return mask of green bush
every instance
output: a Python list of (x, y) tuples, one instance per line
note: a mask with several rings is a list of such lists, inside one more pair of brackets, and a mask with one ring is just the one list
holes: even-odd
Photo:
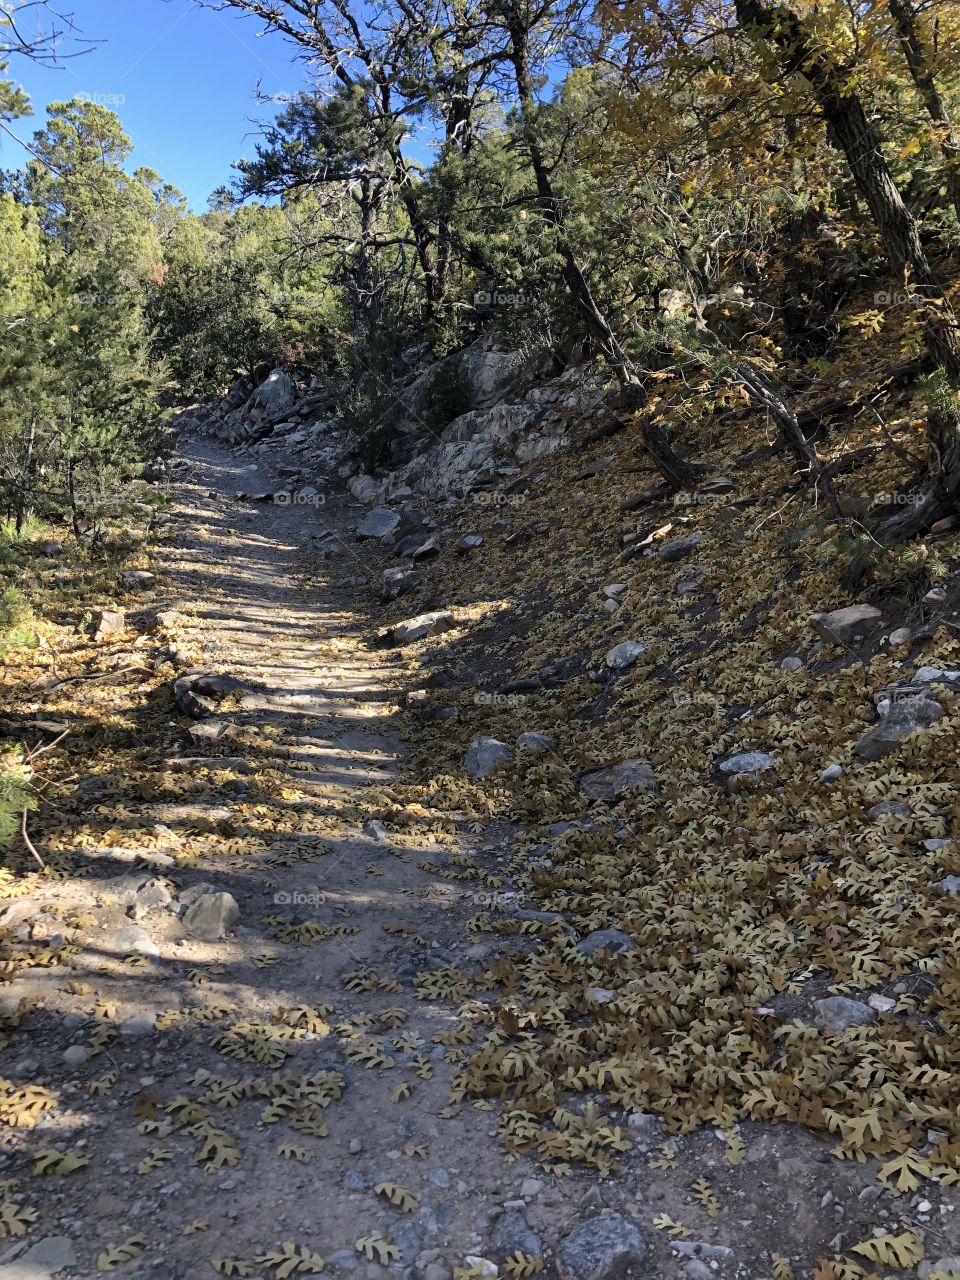
[(35, 641), (35, 633), (32, 625), (33, 619), (33, 611), (28, 601), (17, 588), (10, 586), (0, 592), (0, 656), (14, 650), (28, 646)]

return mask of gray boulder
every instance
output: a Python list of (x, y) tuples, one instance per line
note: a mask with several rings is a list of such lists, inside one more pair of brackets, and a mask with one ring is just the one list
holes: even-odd
[(143, 590), (152, 587), (156, 581), (154, 573), (144, 570), (130, 570), (120, 573), (118, 581), (122, 587), (133, 590)]
[(913, 816), (914, 811), (909, 805), (896, 801), (882, 801), (872, 806), (867, 812), (868, 819), (874, 822), (884, 816), (908, 817)]
[(455, 624), (453, 613), (449, 611), (438, 611), (417, 616), (398, 623), (389, 629), (388, 636), (396, 644), (400, 645), (412, 643), (418, 640), (443, 633), (454, 628)]
[(614, 802), (630, 792), (641, 789), (656, 792), (658, 788), (650, 765), (646, 761), (631, 759), (605, 769), (588, 772), (580, 780), (580, 791), (587, 799)]
[(205, 894), (197, 898), (183, 916), (183, 924), (185, 929), (196, 938), (206, 941), (217, 941), (223, 939), (240, 918), (240, 911), (236, 901), (231, 894), (224, 892)]
[(100, 642), (122, 634), (126, 628), (126, 620), (123, 611), (103, 609), (93, 611), (88, 628), (88, 633), (94, 641)]
[(737, 754), (721, 762), (719, 766), (720, 771), (726, 775), (747, 774), (753, 774), (767, 770), (776, 766), (776, 759), (772, 754), (758, 751)]
[(858, 604), (823, 613), (810, 614), (810, 621), (821, 638), (830, 643), (846, 643), (856, 635), (877, 622), (882, 616), (881, 611), (873, 606), (864, 604)]
[(376, 539), (383, 539), (394, 533), (401, 521), (401, 517), (399, 513), (386, 507), (377, 507), (368, 512), (356, 528), (356, 536), (358, 540)]
[(21, 1254), (16, 1261), (0, 1266), (0, 1279), (5, 1280), (51, 1280), (52, 1276), (68, 1268), (74, 1268), (79, 1264), (72, 1241), (67, 1236), (53, 1236), (42, 1239)]
[(104, 938), (103, 946), (108, 950), (124, 954), (140, 954), (150, 956), (159, 956), (159, 949), (144, 929), (133, 924), (116, 929)]
[(415, 589), (423, 579), (423, 574), (414, 568), (407, 566), (393, 566), (385, 570), (383, 576), (382, 597), (384, 601), (391, 601)]
[(493, 1259), (501, 1265), (518, 1251), (529, 1257), (542, 1258), (543, 1252), (540, 1238), (528, 1225), (523, 1209), (518, 1206), (506, 1207), (496, 1222), (491, 1238), (489, 1251)]
[(924, 691), (880, 699), (876, 707), (881, 721), (878, 727), (864, 735), (854, 747), (854, 754), (859, 760), (876, 761), (895, 752), (899, 743), (912, 736), (927, 729), (940, 720), (944, 713), (939, 701)]
[(701, 541), (703, 536), (700, 531), (671, 540), (661, 545), (657, 554), (663, 560), (669, 562), (678, 561), (693, 553)]
[(614, 928), (608, 928), (595, 931), (577, 943), (576, 949), (581, 955), (590, 956), (601, 951), (610, 951), (615, 953), (628, 952), (635, 950), (635, 945), (630, 937), (622, 931)]
[(465, 759), (464, 767), (469, 777), (476, 780), (485, 777), (499, 765), (510, 757), (511, 751), (506, 743), (488, 736), (478, 735), (470, 744)]
[(557, 1269), (560, 1280), (623, 1280), (640, 1274), (647, 1252), (646, 1242), (636, 1224), (617, 1213), (606, 1213), (583, 1222), (561, 1241), (556, 1254)]
[(877, 1017), (876, 1012), (863, 1002), (840, 996), (834, 996), (817, 1001), (817, 1026), (827, 1029), (844, 1029), (853, 1026), (874, 1024)]
[(284, 369), (274, 369), (255, 391), (247, 404), (247, 412), (250, 417), (257, 419), (275, 419), (291, 408), (298, 398), (297, 386), (291, 376)]
[(606, 665), (610, 670), (619, 671), (625, 670), (633, 665), (646, 651), (646, 646), (639, 642), (627, 640), (620, 643), (608, 651), (605, 658)]
[(531, 731), (519, 735), (515, 744), (518, 751), (536, 755), (542, 755), (553, 747), (553, 738), (549, 735)]

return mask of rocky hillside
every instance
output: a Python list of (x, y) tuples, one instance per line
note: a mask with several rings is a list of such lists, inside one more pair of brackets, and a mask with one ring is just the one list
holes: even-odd
[[(434, 370), (413, 368), (397, 399), (411, 409), (388, 470), (367, 471), (363, 443), (335, 423), (336, 397), (280, 371), (178, 421), (183, 456), (151, 473), (173, 514), (155, 519), (154, 551), (129, 543), (126, 560), (72, 562), (62, 547), (26, 549), (46, 599), (36, 648), (6, 658), (5, 732), (32, 744), (42, 803), (28, 816), (31, 848), (0, 883), (8, 1069), (0, 1110), (11, 1137), (1, 1218), (15, 1275), (88, 1274), (101, 1260), (143, 1280), (330, 1271), (431, 1280), (557, 1275), (560, 1280), (757, 1277), (858, 1280), (892, 1272), (938, 1278), (960, 1270), (956, 940), (960, 869), (956, 843), (960, 588), (955, 521), (899, 555), (876, 555), (856, 597), (840, 585), (862, 514), (910, 492), (916, 387), (868, 362), (828, 424), (812, 387), (800, 410), (824, 420), (817, 444), (838, 503), (803, 487), (769, 424), (734, 395), (680, 433), (679, 450), (707, 468), (699, 487), (672, 496), (659, 481), (614, 388), (589, 364), (554, 376), (484, 342), (456, 359), (472, 405), (425, 435)], [(648, 412), (674, 413), (687, 389), (663, 379)], [(325, 1222), (304, 1211), (307, 1186), (324, 1188)], [(70, 607), (66, 579), (84, 581), (90, 608)], [(884, 493), (857, 488), (863, 459)]]

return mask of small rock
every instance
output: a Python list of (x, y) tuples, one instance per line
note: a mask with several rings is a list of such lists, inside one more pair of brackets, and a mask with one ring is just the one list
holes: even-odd
[(876, 1012), (863, 1002), (840, 996), (834, 996), (817, 1001), (817, 1025), (829, 1029), (845, 1029), (852, 1026), (867, 1025), (876, 1022)]
[(702, 540), (702, 535), (699, 531), (694, 533), (674, 539), (661, 545), (658, 550), (658, 556), (663, 560), (669, 562), (679, 561), (692, 553)]
[(391, 601), (415, 589), (423, 581), (423, 574), (416, 569), (409, 566), (392, 566), (384, 571), (381, 595), (384, 601)]
[(537, 1234), (531, 1229), (521, 1208), (506, 1208), (497, 1221), (491, 1237), (490, 1250), (494, 1258), (501, 1264), (518, 1251), (530, 1257), (542, 1258), (543, 1254), (541, 1241)]
[(886, 1013), (892, 1011), (896, 1006), (896, 1000), (876, 993), (869, 996), (867, 1003), (874, 1010), (879, 1013)]
[(646, 651), (646, 647), (641, 643), (631, 640), (627, 640), (618, 644), (607, 653), (605, 659), (606, 664), (609, 669), (619, 671), (625, 670), (632, 666)]
[(498, 1275), (498, 1269), (495, 1263), (484, 1257), (476, 1255), (466, 1255), (465, 1260), (468, 1267), (482, 1280), (494, 1280)]
[(364, 834), (378, 843), (388, 845), (392, 843), (388, 832), (382, 823), (376, 820), (370, 819), (365, 822), (362, 829)]
[(782, 659), (779, 665), (780, 669), (786, 671), (795, 671), (803, 668), (804, 664), (800, 658), (795, 656), (789, 656)]
[(108, 934), (104, 940), (104, 945), (106, 949), (124, 954), (140, 954), (150, 956), (159, 956), (159, 949), (144, 929), (134, 925), (128, 925), (115, 930)]
[(948, 875), (939, 881), (934, 883), (932, 887), (938, 892), (951, 897), (960, 894), (960, 876), (954, 875)]
[(706, 1262), (699, 1259), (691, 1259), (684, 1264), (683, 1273), (686, 1280), (715, 1280), (714, 1273)]
[(383, 539), (395, 532), (401, 522), (400, 514), (386, 507), (378, 507), (368, 512), (356, 529), (357, 540), (376, 539)]
[(818, 778), (818, 782), (822, 783), (829, 782), (836, 780), (843, 776), (844, 772), (843, 766), (837, 763), (833, 763), (822, 770)]
[(67, 1066), (76, 1067), (83, 1065), (90, 1057), (90, 1051), (85, 1045), (72, 1045), (65, 1050), (63, 1057)]
[(949, 683), (960, 681), (960, 670), (947, 671), (930, 665), (922, 665), (916, 672), (911, 680), (911, 684), (929, 684), (934, 682)]
[(945, 603), (948, 599), (948, 593), (943, 587), (933, 587), (922, 598), (923, 602), (931, 605), (935, 605)]
[(912, 630), (906, 626), (895, 630), (890, 633), (888, 640), (890, 646), (895, 647), (909, 644), (912, 639)]
[(600, 951), (607, 950), (614, 952), (626, 952), (635, 950), (635, 945), (630, 937), (622, 931), (614, 928), (609, 928), (594, 931), (577, 943), (576, 949), (581, 955), (590, 956)]
[(941, 1274), (945, 1275), (960, 1274), (960, 1255), (947, 1255), (932, 1261), (927, 1260), (920, 1263), (917, 1270), (920, 1280), (925, 1280), (932, 1274)]
[(870, 626), (882, 617), (881, 611), (874, 606), (863, 604), (845, 607), (826, 613), (817, 613), (810, 615), (810, 620), (820, 637), (830, 643), (845, 643), (865, 627)]
[(553, 738), (549, 735), (536, 732), (526, 732), (518, 736), (515, 746), (518, 751), (538, 755), (542, 755), (553, 747)]
[(585, 990), (585, 997), (592, 1004), (601, 1006), (609, 1004), (616, 1000), (616, 993), (612, 990), (600, 987), (590, 987)]
[(451, 1179), (449, 1174), (446, 1169), (440, 1168), (435, 1168), (430, 1170), (428, 1175), (431, 1182), (436, 1186), (442, 1189), (448, 1188), (451, 1184)]
[(561, 1280), (621, 1280), (639, 1274), (647, 1252), (646, 1242), (635, 1224), (618, 1213), (607, 1213), (587, 1220), (567, 1235), (559, 1244), (556, 1256), (557, 1271)]
[(536, 1178), (527, 1178), (522, 1183), (520, 1189), (520, 1196), (525, 1200), (531, 1200), (536, 1198), (544, 1189), (544, 1182)]
[(359, 1154), (362, 1150), (362, 1142), (359, 1138), (355, 1137), (349, 1140), (348, 1150), (350, 1154)]
[(118, 580), (122, 587), (132, 590), (143, 590), (151, 588), (155, 583), (155, 574), (145, 570), (129, 570), (121, 573)]
[(758, 751), (752, 751), (735, 755), (720, 763), (719, 768), (721, 772), (728, 775), (741, 774), (754, 774), (775, 767), (777, 759), (769, 753)]
[(875, 761), (894, 752), (900, 742), (930, 727), (944, 715), (943, 708), (938, 700), (924, 693), (882, 699), (876, 706), (881, 719), (880, 725), (863, 736), (854, 747), (854, 755), (860, 760)]
[(630, 1115), (627, 1120), (627, 1126), (632, 1132), (649, 1141), (659, 1139), (662, 1135), (662, 1127), (663, 1123), (660, 1117), (649, 1113), (635, 1113)]
[(157, 1016), (155, 1012), (145, 1011), (128, 1019), (120, 1024), (119, 1031), (121, 1035), (130, 1038), (137, 1038), (153, 1034), (156, 1029)]
[(584, 775), (580, 781), (580, 791), (587, 799), (614, 802), (629, 793), (641, 789), (655, 792), (658, 788), (651, 767), (646, 761), (631, 758), (607, 769), (592, 771)]
[(125, 615), (122, 611), (108, 610), (95, 610), (92, 614), (88, 629), (88, 633), (94, 640), (99, 642), (121, 634), (126, 630), (126, 622)]
[(456, 550), (461, 553), (467, 553), (477, 549), (483, 545), (484, 539), (482, 535), (476, 534), (469, 534), (462, 537), (456, 544)]
[(454, 628), (456, 622), (451, 611), (438, 611), (417, 616), (398, 623), (388, 630), (387, 635), (397, 645), (408, 644), (427, 637), (442, 634)]
[(240, 917), (239, 906), (231, 894), (224, 892), (205, 894), (198, 898), (188, 909), (183, 917), (184, 928), (195, 937), (207, 941), (217, 941), (223, 938), (238, 921)]
[(914, 812), (910, 806), (898, 801), (883, 801), (874, 805), (866, 812), (870, 821), (876, 821), (883, 816), (912, 817)]
[(489, 774), (501, 763), (509, 758), (511, 753), (508, 745), (500, 740), (482, 735), (478, 735), (472, 741), (466, 754), (464, 766), (468, 776), (475, 780), (485, 777)]
[(78, 1263), (73, 1243), (67, 1236), (54, 1236), (40, 1240), (19, 1257), (15, 1263), (0, 1268), (0, 1277), (4, 1277), (8, 1280), (46, 1280), (47, 1276), (68, 1268), (76, 1267)]

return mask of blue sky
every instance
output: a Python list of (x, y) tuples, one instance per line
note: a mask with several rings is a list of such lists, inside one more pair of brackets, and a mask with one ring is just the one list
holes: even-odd
[[(181, 189), (199, 212), (205, 209), (209, 193), (229, 179), (231, 163), (253, 151), (257, 123), (270, 111), (255, 100), (257, 82), (264, 94), (290, 93), (303, 85), (303, 68), (290, 45), (277, 35), (258, 38), (259, 24), (241, 15), (199, 9), (191, 0), (58, 0), (56, 7), (72, 15), (83, 37), (94, 46), (81, 57), (63, 59), (57, 69), (15, 58), (9, 74), (29, 92), (36, 116), (13, 122), (12, 130), (25, 139), (44, 123), (46, 104), (80, 95), (89, 96), (115, 110), (136, 146), (129, 165), (147, 165)], [(5, 134), (0, 136), (0, 167), (11, 168), (23, 163), (26, 154)]]

